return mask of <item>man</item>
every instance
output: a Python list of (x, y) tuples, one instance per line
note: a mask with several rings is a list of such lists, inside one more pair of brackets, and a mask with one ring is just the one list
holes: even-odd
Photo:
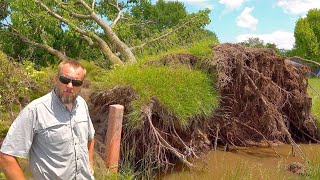
[(44, 96), (33, 101), (24, 108), (11, 126), (4, 141), (0, 150), (0, 167), (8, 179), (16, 180), (25, 179), (22, 171), (17, 161), (17, 157), (26, 158), (29, 156), (29, 166), (34, 179), (94, 179), (93, 174), (94, 130), (89, 114), (86, 102), (79, 95), (86, 71), (77, 61), (69, 60), (60, 63), (55, 88), (51, 92)]

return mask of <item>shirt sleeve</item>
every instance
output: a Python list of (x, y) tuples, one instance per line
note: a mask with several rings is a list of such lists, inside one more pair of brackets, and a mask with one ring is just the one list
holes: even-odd
[(87, 106), (86, 104), (86, 108), (88, 120), (88, 140), (90, 140), (94, 138), (95, 131), (93, 125), (93, 124), (90, 117), (89, 111)]
[(10, 127), (8, 132), (4, 140), (0, 150), (2, 153), (17, 157), (26, 158), (28, 157), (29, 152), (33, 140), (34, 132), (33, 124), (35, 116), (33, 111), (27, 107), (23, 109), (15, 120)]

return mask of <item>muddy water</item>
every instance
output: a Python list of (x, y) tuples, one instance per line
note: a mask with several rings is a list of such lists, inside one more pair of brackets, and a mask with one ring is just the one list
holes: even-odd
[[(299, 153), (295, 151), (294, 156), (290, 145), (282, 145), (273, 148), (249, 148), (237, 150), (230, 152), (226, 152), (222, 150), (212, 151), (206, 154), (202, 160), (193, 160), (193, 163), (198, 167), (191, 170), (185, 170), (181, 167), (173, 171), (166, 175), (161, 177), (161, 179), (169, 180), (173, 180), (182, 179), (180, 180), (197, 179), (203, 180), (210, 179), (258, 179), (301, 179), (301, 176), (294, 174), (286, 169), (289, 163), (298, 162), (305, 164), (305, 162)], [(320, 145), (316, 144), (300, 144), (299, 146), (304, 155), (309, 159), (320, 157)]]

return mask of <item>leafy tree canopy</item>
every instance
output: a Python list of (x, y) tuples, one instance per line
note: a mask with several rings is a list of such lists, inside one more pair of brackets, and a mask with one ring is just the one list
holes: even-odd
[(295, 45), (294, 49), (292, 53), (294, 55), (300, 56), (304, 58), (310, 59), (315, 61), (320, 62), (320, 25), (319, 27), (320, 21), (320, 10), (318, 9), (312, 9), (308, 11), (307, 16), (303, 18), (299, 18), (297, 22), (296, 23), (294, 34), (295, 38)]
[(276, 44), (272, 43), (266, 43), (261, 39), (257, 37), (251, 37), (244, 41), (239, 43), (239, 44), (247, 47), (262, 48), (268, 48), (272, 49), (280, 55), (284, 55), (284, 54), (283, 50), (279, 49)]
[(110, 0), (103, 0), (99, 1), (91, 0), (4, 0), (1, 4), (1, 11), (0, 48), (7, 54), (16, 58), (22, 57), (23, 58), (27, 57), (35, 60), (40, 64), (46, 64), (47, 59), (54, 61), (69, 58), (73, 58), (100, 61), (110, 65), (113, 64), (131, 64), (136, 62), (136, 55), (141, 54), (147, 51), (150, 54), (175, 46), (186, 45), (200, 39), (206, 38), (209, 34), (204, 28), (210, 21), (208, 14), (210, 10), (203, 10), (196, 13), (188, 14), (184, 6), (181, 2), (176, 2), (160, 0), (153, 4), (150, 0), (130, 0), (126, 1)]

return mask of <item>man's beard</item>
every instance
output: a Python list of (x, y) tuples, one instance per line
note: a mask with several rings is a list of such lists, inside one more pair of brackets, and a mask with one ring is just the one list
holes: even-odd
[(64, 105), (70, 104), (74, 102), (74, 101), (77, 97), (79, 93), (79, 92), (73, 95), (66, 94), (62, 93), (64, 92), (57, 89), (58, 94), (57, 92), (59, 98)]
[(62, 94), (59, 96), (63, 104), (69, 104), (73, 103), (76, 98), (76, 96), (74, 95), (64, 95)]

